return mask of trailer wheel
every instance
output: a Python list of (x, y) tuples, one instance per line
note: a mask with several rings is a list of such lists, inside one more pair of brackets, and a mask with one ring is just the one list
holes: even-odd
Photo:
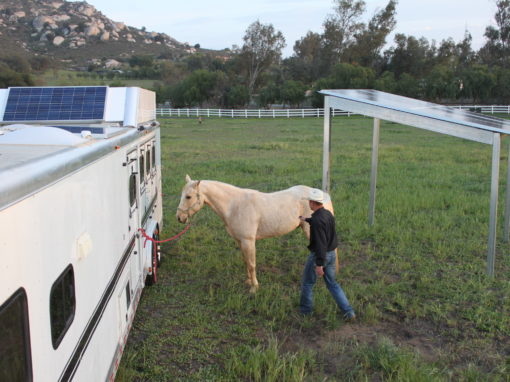
[(153, 243), (152, 242), (152, 246), (151, 255), (152, 253), (151, 259), (152, 273), (147, 275), (146, 280), (145, 282), (148, 287), (157, 283), (157, 279), (158, 265), (159, 267), (158, 260), (158, 246)]
[[(156, 250), (157, 264), (158, 268), (160, 267), (162, 262), (161, 247), (158, 242), (157, 244), (156, 242)], [(159, 234), (159, 230), (156, 230), (154, 234), (153, 235), (153, 239), (157, 241), (161, 240), (160, 239)]]

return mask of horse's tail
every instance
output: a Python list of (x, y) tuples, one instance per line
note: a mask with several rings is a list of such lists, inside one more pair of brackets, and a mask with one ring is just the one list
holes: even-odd
[[(334, 215), (334, 210), (331, 198), (329, 194), (325, 192), (325, 196), (324, 207), (328, 210)], [(338, 274), (340, 267), (339, 261), (339, 257), (338, 248), (334, 251), (336, 251), (336, 274)]]

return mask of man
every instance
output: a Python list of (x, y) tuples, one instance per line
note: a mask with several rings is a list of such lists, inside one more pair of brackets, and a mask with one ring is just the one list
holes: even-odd
[(313, 294), (312, 289), (316, 282), (318, 276), (323, 277), (327, 287), (344, 316), (345, 321), (353, 321), (356, 316), (354, 311), (341, 287), (335, 279), (336, 250), (338, 242), (335, 227), (335, 219), (331, 212), (325, 209), (323, 205), (324, 199), (324, 193), (320, 190), (316, 189), (312, 189), (309, 199), (309, 206), (313, 212), (311, 218), (305, 218), (300, 215), (299, 219), (310, 224), (310, 242), (308, 247), (310, 254), (306, 263), (303, 274), (301, 290), (300, 307), (301, 313), (306, 315), (312, 313), (313, 305)]

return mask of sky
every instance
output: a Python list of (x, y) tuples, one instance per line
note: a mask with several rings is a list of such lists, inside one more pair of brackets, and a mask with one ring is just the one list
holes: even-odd
[[(283, 51), (284, 58), (292, 55), (294, 43), (306, 35), (308, 31), (323, 33), (322, 25), (327, 16), (333, 12), (333, 0), (253, 0), (245, 2), (237, 0), (193, 0), (189, 3), (184, 1), (166, 0), (86, 0), (110, 19), (123, 22), (138, 28), (145, 27), (147, 31), (165, 33), (183, 43), (187, 42), (191, 45), (199, 44), (202, 48), (219, 50), (237, 45), (241, 48), (246, 30), (251, 23), (257, 20), (264, 24), (271, 24), (285, 36), (287, 46)], [(438, 45), (442, 40), (451, 37), (457, 42), (462, 40), (466, 30), (472, 34), (472, 46), (476, 51), (485, 43), (484, 33), (486, 26), (495, 25), (494, 16), (496, 9), (495, 0), (399, 0), (397, 7), (397, 24), (395, 30), (388, 38), (386, 48), (392, 45), (394, 33), (402, 33), (419, 38), (424, 37), (430, 41), (434, 39)], [(366, 22), (378, 11), (386, 6), (389, 0), (365, 0), (366, 8), (363, 18)]]

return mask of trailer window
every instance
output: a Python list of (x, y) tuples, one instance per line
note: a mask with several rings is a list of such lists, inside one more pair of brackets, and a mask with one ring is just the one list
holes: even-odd
[(140, 171), (140, 181), (143, 182), (145, 177), (145, 168), (144, 155), (142, 154), (139, 159)]
[(54, 283), (51, 290), (50, 297), (50, 317), (52, 340), (54, 350), (58, 347), (68, 329), (73, 321), (74, 317), (76, 303), (75, 298), (75, 290), (74, 273), (72, 265), (69, 265)]
[(151, 163), (151, 158), (150, 153), (151, 149), (149, 148), (146, 153), (146, 172), (149, 176), (150, 175)]
[(131, 296), (130, 285), (129, 280), (126, 285), (126, 291), (125, 289), (126, 295), (126, 302), (127, 308), (129, 308), (131, 301)]
[(131, 174), (129, 181), (129, 193), (130, 205), (131, 207), (135, 204), (136, 200), (136, 176), (135, 174)]
[(32, 381), (31, 352), (28, 316), (27, 297), (24, 289), (20, 287), (0, 308), (0, 381)]
[(156, 165), (156, 159), (155, 146), (153, 146), (151, 151), (152, 161), (152, 166), (155, 167)]

